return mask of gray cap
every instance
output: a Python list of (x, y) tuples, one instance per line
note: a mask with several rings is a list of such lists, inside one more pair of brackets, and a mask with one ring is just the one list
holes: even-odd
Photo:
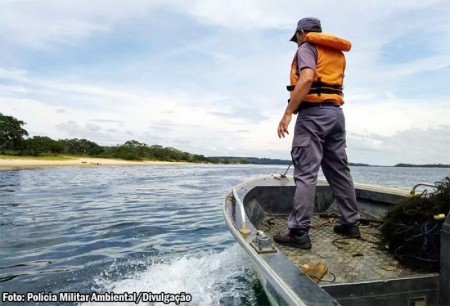
[(296, 30), (290, 41), (297, 42), (296, 35), (296, 34), (299, 30), (303, 30), (309, 32), (322, 32), (321, 23), (319, 19), (312, 17), (307, 17), (299, 20), (297, 26)]

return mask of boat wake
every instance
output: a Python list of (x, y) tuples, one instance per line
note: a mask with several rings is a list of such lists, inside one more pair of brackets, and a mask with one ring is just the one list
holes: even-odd
[[(107, 271), (95, 280), (95, 288), (91, 289), (96, 292), (130, 293), (135, 292), (167, 293), (178, 294), (182, 292), (192, 295), (192, 301), (188, 305), (257, 305), (258, 295), (261, 295), (262, 290), (258, 289), (259, 283), (254, 273), (251, 269), (251, 263), (239, 245), (236, 244), (220, 252), (216, 253), (204, 253), (200, 255), (186, 255), (175, 258), (169, 258), (151, 263), (142, 271), (133, 273), (118, 281), (111, 280)], [(109, 302), (108, 305), (136, 305), (133, 301), (128, 304), (122, 302), (114, 303)], [(99, 305), (99, 303), (84, 303), (83, 305)], [(162, 302), (150, 305), (164, 305)]]

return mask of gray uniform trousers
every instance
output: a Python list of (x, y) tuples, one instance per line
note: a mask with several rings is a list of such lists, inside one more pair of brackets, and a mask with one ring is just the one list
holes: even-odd
[(341, 223), (346, 224), (355, 222), (359, 220), (355, 192), (353, 182), (347, 162), (345, 132), (345, 119), (341, 107), (320, 105), (316, 107), (300, 110), (297, 117), (291, 154), (294, 166), (294, 178), (296, 186), (294, 201), (294, 207), (288, 219), (288, 229), (294, 229), (309, 230), (311, 226), (311, 219), (314, 208), (315, 192), (318, 173), (320, 165), (331, 188), (341, 214)]

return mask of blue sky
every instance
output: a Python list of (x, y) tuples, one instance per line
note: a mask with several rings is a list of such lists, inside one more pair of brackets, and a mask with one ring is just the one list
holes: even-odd
[(289, 159), (292, 136), (281, 140), (276, 136), (276, 128), (286, 106), (289, 69), (296, 45), (289, 41), (299, 18), (312, 15), (321, 19), (324, 31), (352, 40), (353, 48), (347, 55), (344, 111), (346, 115), (349, 161), (386, 165), (402, 162), (415, 163), (450, 163), (450, 88), (449, 84), (450, 56), (450, 9), (446, 1), (348, 1), (199, 1), (142, 1), (80, 0), (76, 1), (2, 0), (0, 5), (0, 112), (24, 120), (31, 136), (44, 135), (54, 138), (85, 138), (103, 145), (119, 144), (132, 139), (149, 144), (171, 146), (190, 152), (212, 156), (217, 155), (250, 156)]

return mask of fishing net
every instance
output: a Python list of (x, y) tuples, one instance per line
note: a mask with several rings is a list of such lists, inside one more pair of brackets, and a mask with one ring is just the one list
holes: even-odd
[(422, 194), (413, 196), (396, 205), (394, 209), (387, 214), (381, 229), (384, 238), (384, 242), (399, 262), (412, 269), (429, 272), (435, 272), (439, 271), (440, 257), (440, 231), (445, 218), (442, 214), (447, 215), (449, 211), (450, 203), (450, 178), (446, 177), (441, 181), (435, 184), (436, 192), (428, 193), (426, 189)]

